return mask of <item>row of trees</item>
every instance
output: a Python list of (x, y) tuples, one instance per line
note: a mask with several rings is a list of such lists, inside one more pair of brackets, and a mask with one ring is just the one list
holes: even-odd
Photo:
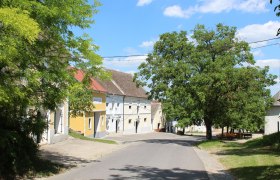
[(254, 66), (255, 62), (251, 53), (248, 43), (241, 41), (236, 38), (236, 28), (218, 24), (215, 30), (208, 30), (202, 25), (197, 25), (193, 31), (192, 40), (188, 39), (186, 31), (168, 33), (162, 34), (154, 46), (153, 52), (149, 54), (145, 62), (139, 66), (139, 72), (135, 77), (138, 83), (151, 89), (149, 94), (151, 98), (157, 99), (162, 102), (167, 119), (176, 119), (181, 127), (193, 124), (198, 124), (204, 122), (207, 130), (206, 135), (207, 139), (212, 139), (212, 133), (211, 129), (213, 125), (221, 127), (232, 127), (237, 129), (256, 130), (262, 126), (266, 111), (272, 102), (270, 95), (270, 91), (267, 87), (274, 84), (275, 76), (268, 74), (268, 67), (262, 68)]
[[(99, 77), (103, 77), (107, 76), (102, 67), (102, 58), (95, 53), (98, 48), (87, 35), (77, 36), (72, 32), (73, 27), (82, 29), (89, 28), (93, 22), (92, 17), (97, 11), (99, 4), (96, 0), (93, 5), (89, 4), (87, 0), (23, 0), (19, 1), (1, 0), (0, 5), (0, 117), (0, 177), (12, 177), (17, 174), (22, 174), (29, 170), (32, 166), (37, 157), (37, 145), (31, 136), (41, 134), (46, 127), (45, 117), (40, 112), (40, 110), (54, 110), (57, 106), (68, 98), (71, 103), (71, 109), (88, 110), (92, 108), (91, 96), (91, 92), (88, 86), (90, 76)], [(83, 83), (78, 83), (73, 77), (73, 69), (68, 68), (72, 64), (86, 72), (86, 77)]]

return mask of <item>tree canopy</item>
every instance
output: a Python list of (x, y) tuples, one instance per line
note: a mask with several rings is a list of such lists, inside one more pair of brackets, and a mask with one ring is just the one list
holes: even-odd
[(139, 73), (136, 74), (135, 78), (138, 83), (146, 86), (151, 89), (149, 94), (151, 98), (160, 100), (163, 104), (167, 119), (179, 119), (179, 126), (194, 124), (204, 121), (207, 129), (207, 136), (208, 140), (212, 138), (211, 126), (216, 125), (221, 127), (228, 126), (250, 130), (254, 130), (260, 127), (263, 123), (265, 112), (271, 103), (270, 90), (266, 88), (274, 83), (274, 76), (268, 74), (268, 67), (262, 68), (254, 66), (255, 62), (251, 53), (248, 43), (241, 41), (236, 38), (236, 28), (218, 24), (215, 30), (208, 30), (202, 25), (197, 25), (193, 31), (192, 40), (188, 39), (186, 31), (167, 33), (162, 34), (154, 46), (153, 52), (149, 54), (145, 62), (139, 66)]
[[(97, 12), (97, 8), (100, 4), (96, 0), (92, 5), (86, 0), (23, 0), (19, 1), (1, 0), (0, 3), (0, 113), (0, 177), (8, 174), (11, 175), (25, 172), (36, 155), (37, 147), (32, 138), (31, 134), (41, 134), (46, 126), (46, 122), (39, 110), (54, 110), (59, 104), (68, 99), (71, 103), (70, 107), (82, 110), (92, 108), (91, 98), (82, 98), (92, 94), (89, 88), (89, 77), (107, 77), (106, 73), (103, 69), (102, 64), (102, 58), (95, 53), (98, 48), (87, 34), (80, 36), (73, 34), (73, 28), (79, 28), (82, 30), (90, 27), (93, 22), (93, 15)], [(82, 84), (77, 82), (73, 76), (75, 69), (68, 67), (73, 66), (82, 70), (85, 74), (85, 78)], [(75, 98), (79, 95), (81, 98)], [(82, 99), (83, 103), (79, 103)]]

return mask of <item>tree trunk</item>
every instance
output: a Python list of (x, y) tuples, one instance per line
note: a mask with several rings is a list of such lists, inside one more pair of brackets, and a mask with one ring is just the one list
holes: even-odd
[(205, 121), (206, 129), (206, 138), (207, 140), (211, 140), (212, 138), (212, 122), (210, 120), (206, 119), (203, 121)]
[(229, 133), (229, 126), (227, 126), (227, 133)]
[(224, 136), (224, 127), (222, 127), (222, 131), (221, 138), (225, 137)]
[(185, 134), (185, 126), (183, 129), (183, 134)]

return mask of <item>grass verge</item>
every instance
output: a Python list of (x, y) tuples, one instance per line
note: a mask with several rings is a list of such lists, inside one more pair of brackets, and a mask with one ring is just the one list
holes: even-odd
[(198, 147), (209, 152), (217, 155), (221, 163), (238, 179), (244, 180), (247, 179), (280, 179), (280, 152), (273, 148), (273, 145), (269, 146), (264, 142), (267, 137), (249, 141), (245, 143), (241, 143), (235, 142), (214, 140), (210, 141), (204, 141), (199, 143)]
[(80, 140), (85, 140), (97, 142), (111, 144), (117, 144), (117, 142), (111, 140), (99, 139), (86, 137), (80, 134), (73, 131), (69, 131), (69, 135), (75, 138), (82, 139)]

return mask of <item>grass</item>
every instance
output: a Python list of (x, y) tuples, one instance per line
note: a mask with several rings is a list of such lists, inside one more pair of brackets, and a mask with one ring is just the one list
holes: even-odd
[(73, 131), (69, 131), (69, 135), (75, 138), (82, 139), (80, 140), (85, 140), (97, 142), (111, 144), (117, 144), (117, 142), (111, 140), (99, 139), (86, 137), (78, 133)]
[(278, 150), (274, 148), (273, 144), (267, 145), (265, 138), (261, 138), (252, 140), (245, 143), (241, 143), (235, 142), (214, 140), (210, 141), (204, 141), (199, 143), (198, 147), (212, 153), (217, 155), (221, 163), (238, 179), (244, 180), (247, 179), (280, 179), (280, 153), (278, 148)]

